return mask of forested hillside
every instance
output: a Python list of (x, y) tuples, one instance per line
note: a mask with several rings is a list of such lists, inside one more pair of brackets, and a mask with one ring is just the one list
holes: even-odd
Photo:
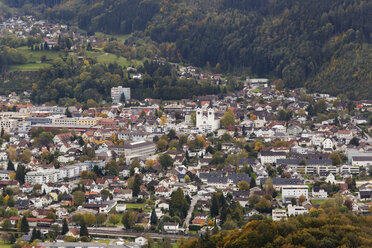
[(270, 220), (256, 221), (249, 222), (245, 227), (240, 230), (227, 231), (211, 236), (206, 235), (199, 239), (192, 239), (179, 246), (182, 248), (202, 248), (215, 247), (234, 248), (238, 247), (251, 248), (257, 248), (261, 247), (272, 248), (298, 248), (302, 247), (307, 248), (366, 247), (372, 247), (371, 231), (372, 233), (371, 225), (372, 221), (371, 217), (356, 216), (352, 214), (334, 214), (328, 216), (318, 213), (323, 211), (313, 210), (310, 216), (299, 216), (296, 218), (291, 218), (287, 221), (274, 222)]
[[(15, 1), (3, 0), (9, 2), (15, 2), (27, 12), (35, 12), (48, 18), (77, 24), (89, 32), (100, 31), (108, 33), (126, 34), (141, 30), (154, 41), (158, 43), (162, 56), (176, 62), (182, 61), (203, 67), (213, 68), (218, 64), (223, 71), (232, 71), (252, 76), (261, 76), (283, 79), (287, 87), (297, 87), (307, 85), (314, 90), (319, 90), (335, 94), (344, 94), (352, 99), (371, 98), (372, 94), (371, 51), (372, 29), (372, 1), (364, 0), (260, 0), (96, 0), (19, 0)], [(24, 8), (32, 3), (35, 8)]]

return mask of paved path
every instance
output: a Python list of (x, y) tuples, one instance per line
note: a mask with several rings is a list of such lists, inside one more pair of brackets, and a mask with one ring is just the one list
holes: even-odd
[(185, 226), (187, 232), (188, 230), (189, 222), (191, 218), (194, 208), (197, 202), (200, 198), (201, 197), (197, 195), (193, 197), (188, 211), (187, 215), (183, 224), (183, 226)]

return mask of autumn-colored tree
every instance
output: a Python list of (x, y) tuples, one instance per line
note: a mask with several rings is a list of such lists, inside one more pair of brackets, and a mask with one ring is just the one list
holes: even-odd
[(82, 205), (85, 201), (85, 196), (84, 192), (80, 191), (75, 191), (74, 193), (73, 191), (73, 196), (74, 204), (78, 206)]
[(168, 121), (167, 122), (167, 118), (166, 115), (162, 115), (160, 118), (160, 125), (164, 126), (165, 125), (166, 125)]
[(299, 203), (300, 205), (307, 200), (306, 197), (307, 196), (301, 195), (300, 195), (299, 199)]
[(239, 190), (244, 191), (245, 191), (249, 190), (249, 186), (248, 182), (244, 181), (239, 181), (237, 185), (239, 189)]
[(123, 214), (122, 218), (122, 222), (126, 229), (131, 229), (135, 224), (137, 220), (137, 213), (134, 211), (127, 211)]
[(221, 126), (225, 128), (229, 127), (230, 126), (234, 126), (236, 122), (235, 117), (235, 116), (234, 112), (230, 109), (226, 111), (220, 121)]
[(108, 220), (111, 224), (116, 225), (120, 222), (120, 215), (116, 214), (113, 214), (109, 216), (109, 220)]
[(12, 162), (16, 161), (17, 157), (17, 153), (14, 147), (12, 146), (10, 146), (9, 149), (9, 160), (13, 161)]
[(255, 142), (254, 150), (257, 151), (258, 151), (263, 148), (264, 148), (264, 146), (262, 142), (260, 141), (256, 141), (258, 142)]
[(159, 141), (157, 143), (157, 148), (161, 151), (165, 151), (168, 145), (168, 144), (167, 140), (163, 139), (159, 139)]
[(342, 159), (340, 153), (336, 152), (334, 152), (329, 155), (329, 159), (333, 160), (332, 161), (332, 165), (340, 165), (342, 161)]

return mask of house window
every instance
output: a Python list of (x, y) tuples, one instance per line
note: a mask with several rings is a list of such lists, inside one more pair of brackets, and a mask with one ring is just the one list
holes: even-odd
[(196, 113), (199, 115), (200, 115), (200, 112)]

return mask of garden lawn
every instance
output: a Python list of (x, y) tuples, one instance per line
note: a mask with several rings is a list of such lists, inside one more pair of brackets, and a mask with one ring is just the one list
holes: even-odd
[(332, 198), (327, 198), (329, 199), (311, 199), (311, 203), (314, 204), (318, 204), (321, 205), (322, 204), (327, 200)]
[(12, 245), (10, 244), (3, 244), (2, 241), (0, 244), (0, 248), (11, 248)]

